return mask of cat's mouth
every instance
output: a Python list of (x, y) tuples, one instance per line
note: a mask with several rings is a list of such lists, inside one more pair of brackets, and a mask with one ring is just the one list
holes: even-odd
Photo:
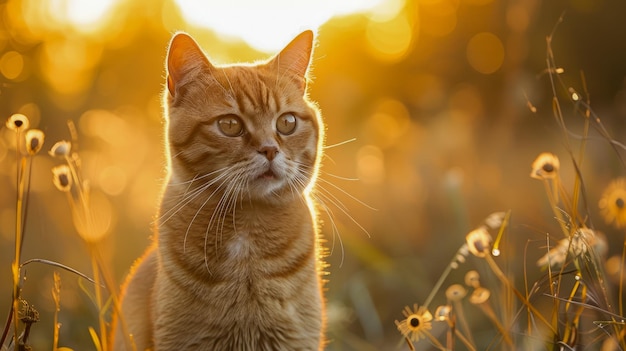
[(275, 173), (270, 169), (260, 175), (259, 176), (258, 178), (261, 179), (265, 179), (269, 180), (276, 179), (277, 177)]

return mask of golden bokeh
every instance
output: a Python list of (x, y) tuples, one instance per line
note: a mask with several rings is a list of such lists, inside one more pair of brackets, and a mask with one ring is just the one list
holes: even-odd
[[(45, 134), (44, 148), (32, 158), (22, 161), (14, 130), (0, 129), (0, 235), (0, 267), (9, 267), (13, 253), (19, 164), (33, 161), (23, 257), (47, 258), (89, 273), (91, 260), (83, 241), (97, 243), (117, 283), (122, 281), (132, 263), (150, 243), (156, 226), (158, 205), (166, 175), (163, 109), (166, 47), (174, 31), (190, 32), (215, 63), (252, 62), (269, 58), (295, 34), (319, 20), (308, 91), (324, 116), (327, 140), (320, 181), (328, 193), (330, 217), (321, 212), (325, 238), (332, 247), (328, 291), (330, 351), (359, 349), (392, 350), (401, 338), (393, 323), (403, 306), (427, 295), (425, 290), (446, 266), (465, 237), (488, 213), (510, 209), (515, 222), (509, 239), (540, 258), (545, 252), (546, 233), (558, 233), (560, 228), (546, 202), (541, 183), (528, 178), (529, 166), (538, 153), (553, 152), (561, 157), (559, 176), (568, 187), (579, 171), (585, 175), (585, 220), (608, 233), (609, 249), (620, 247), (619, 202), (603, 189), (623, 172), (621, 143), (626, 115), (625, 54), (619, 44), (626, 4), (587, 1), (539, 2), (532, 0), (485, 0), (251, 1), (236, 18), (219, 18), (229, 27), (206, 27), (176, 0), (0, 0), (0, 110), (5, 119), (20, 113)], [(62, 275), (62, 345), (78, 350), (94, 349), (87, 327), (98, 323), (75, 274)], [(67, 195), (54, 187), (50, 170), (67, 162), (64, 158), (53, 158), (46, 152), (59, 140), (70, 141), (89, 194), (93, 216), (72, 212)], [(33, 349), (50, 349), (51, 315), (54, 309), (49, 290), (53, 268), (48, 266), (29, 267), (24, 294), (47, 318), (33, 328)], [(603, 113), (588, 119), (592, 132), (583, 164), (572, 167), (561, 134), (582, 135), (585, 127), (578, 115), (588, 100)], [(554, 31), (553, 47), (557, 62), (555, 92), (567, 117), (564, 131), (554, 122), (552, 86), (546, 65), (546, 37)], [(210, 9), (229, 1), (198, 1), (206, 18), (216, 15)], [(523, 260), (522, 252), (511, 253), (503, 243), (499, 259)], [(0, 314), (11, 293), (8, 289), (0, 289)], [(241, 20), (256, 17), (266, 27)], [(3, 270), (0, 282), (8, 282), (9, 269)], [(613, 276), (619, 262), (608, 261)], [(234, 27), (250, 36), (228, 32)]]
[(467, 59), (472, 68), (481, 73), (486, 74), (490, 74), (496, 72), (502, 65), (504, 61), (504, 47), (500, 39), (495, 34), (487, 32), (483, 32), (475, 35), (471, 38), (467, 45)]

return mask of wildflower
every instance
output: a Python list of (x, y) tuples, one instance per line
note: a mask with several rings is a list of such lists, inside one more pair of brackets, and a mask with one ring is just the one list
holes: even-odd
[(59, 141), (53, 145), (49, 152), (50, 155), (56, 157), (61, 157), (63, 158), (69, 155), (71, 150), (71, 143), (68, 141), (62, 140), (64, 141)]
[(10, 130), (19, 131), (28, 129), (29, 125), (29, 121), (27, 117), (25, 115), (21, 114), (14, 114), (7, 120), (6, 125)]
[(27, 130), (25, 137), (26, 141), (26, 149), (29, 155), (34, 155), (38, 153), (41, 149), (43, 145), (45, 134), (40, 130), (37, 129)]
[(614, 180), (606, 187), (599, 202), (599, 207), (602, 215), (607, 224), (611, 224), (618, 228), (626, 228), (626, 178), (622, 177)]
[(70, 169), (68, 165), (60, 165), (52, 168), (53, 176), (53, 182), (57, 189), (63, 192), (68, 192), (71, 188), (72, 184), (72, 180), (70, 172)]
[(475, 270), (471, 270), (466, 273), (464, 280), (466, 285), (470, 287), (477, 288), (480, 286), (480, 280), (479, 282), (480, 277), (479, 273)]
[(481, 226), (467, 234), (466, 238), (466, 242), (468, 247), (469, 252), (478, 257), (485, 257), (489, 253), (490, 249), (491, 241), (491, 237), (486, 228)]
[(441, 305), (435, 310), (435, 314), (434, 317), (436, 321), (445, 321), (449, 320), (449, 317), (452, 309), (450, 305)]
[(474, 290), (474, 292), (470, 295), (469, 299), (470, 303), (478, 305), (485, 303), (488, 300), (490, 296), (490, 292), (487, 288), (479, 287)]
[(535, 160), (532, 165), (532, 170), (530, 176), (533, 178), (542, 180), (545, 179), (554, 179), (557, 175), (560, 167), (560, 163), (558, 157), (553, 154), (544, 152), (539, 155)]
[(403, 315), (407, 318), (401, 321), (395, 321), (396, 326), (401, 333), (412, 341), (417, 342), (421, 338), (426, 338), (428, 333), (432, 328), (432, 324), (431, 322), (433, 318), (431, 313), (423, 306), (418, 308), (418, 304), (414, 304), (413, 309), (407, 306), (403, 311)]
[(459, 301), (465, 297), (467, 293), (466, 289), (463, 286), (459, 284), (454, 284), (447, 288), (446, 290), (446, 298), (451, 301)]

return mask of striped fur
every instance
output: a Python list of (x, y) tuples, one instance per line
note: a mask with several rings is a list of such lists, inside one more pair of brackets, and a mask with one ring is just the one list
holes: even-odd
[[(323, 267), (314, 208), (308, 194), (317, 176), (323, 138), (323, 125), (315, 105), (306, 96), (307, 72), (312, 49), (313, 34), (308, 31), (301, 34), (271, 60), (253, 65), (213, 66), (190, 36), (182, 33), (175, 35), (170, 45), (167, 63), (168, 76), (166, 88), (167, 140), (169, 175), (161, 202), (156, 240), (134, 267), (122, 289), (121, 316), (114, 321), (113, 350), (131, 350), (133, 341), (138, 350), (323, 350), (324, 316), (321, 274)], [(228, 136), (239, 125), (244, 125), (241, 134)]]

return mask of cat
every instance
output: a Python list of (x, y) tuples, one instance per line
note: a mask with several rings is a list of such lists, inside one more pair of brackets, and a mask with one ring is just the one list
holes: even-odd
[(307, 96), (308, 75), (314, 40), (313, 31), (305, 31), (296, 37), (281, 51), (269, 60), (254, 64), (213, 65), (191, 36), (177, 32), (170, 42), (166, 62), (167, 79), (164, 87), (168, 176), (162, 196), (154, 242), (134, 265), (122, 288), (119, 316), (113, 318), (113, 350), (153, 350), (322, 350), (325, 345), (324, 335), (325, 319), (323, 289), (325, 264), (314, 203), (310, 195), (318, 174), (324, 139), (324, 127), (318, 107)]

